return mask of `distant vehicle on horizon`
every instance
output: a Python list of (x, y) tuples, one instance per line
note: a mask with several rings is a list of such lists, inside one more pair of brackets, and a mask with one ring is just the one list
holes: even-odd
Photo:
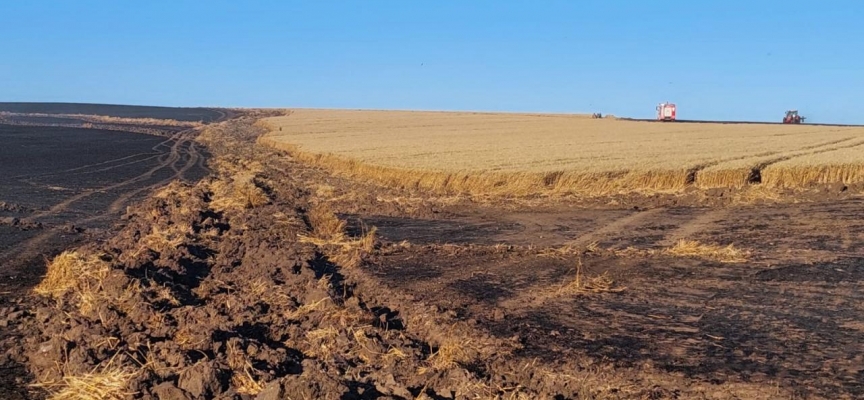
[(806, 117), (800, 116), (797, 110), (787, 110), (782, 122), (785, 124), (799, 124), (803, 123)]
[(675, 121), (677, 117), (677, 109), (676, 105), (672, 103), (665, 102), (660, 104), (656, 107), (657, 113), (657, 120), (664, 121)]

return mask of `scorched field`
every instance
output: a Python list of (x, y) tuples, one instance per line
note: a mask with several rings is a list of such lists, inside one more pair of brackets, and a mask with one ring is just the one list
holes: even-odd
[(864, 128), (738, 124), (666, 124), (556, 115), (300, 110), (172, 109), (146, 107), (39, 104), (0, 112), (0, 129), (14, 146), (0, 159), (0, 170), (11, 172), (0, 184), (0, 229), (9, 239), (0, 243), (0, 398), (16, 400), (313, 399), (716, 399), (864, 399), (864, 303), (860, 300), (864, 278), (864, 192), (859, 173)]

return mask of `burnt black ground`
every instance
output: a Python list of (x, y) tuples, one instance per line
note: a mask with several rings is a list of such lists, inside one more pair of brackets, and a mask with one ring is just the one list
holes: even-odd
[[(0, 314), (0, 348), (0, 399), (28, 399), (26, 370), (20, 363), (4, 354), (8, 350), (5, 344), (14, 342), (16, 320), (8, 316), (24, 308), (19, 303), (44, 274), (45, 259), (75, 245), (104, 238), (129, 205), (147, 196), (154, 190), (176, 179), (195, 181), (208, 174), (204, 162), (206, 153), (191, 140), (195, 132), (166, 131), (164, 136), (81, 128), (0, 125), (0, 251)], [(139, 116), (153, 116), (146, 110), (139, 110)], [(81, 108), (62, 112), (81, 113)]]
[(210, 108), (190, 108), (118, 105), (73, 103), (38, 103), (16, 102), (0, 102), (0, 112), (59, 114), (77, 114), (96, 115), (129, 118), (146, 118), (169, 119), (184, 121), (198, 121), (208, 123), (227, 118), (230, 111), (222, 109)]
[[(617, 368), (662, 371), (706, 384), (750, 384), (775, 385), (801, 398), (864, 398), (864, 322), (861, 292), (864, 277), (864, 225), (861, 211), (864, 199), (858, 197), (835, 201), (753, 206), (660, 208), (648, 210), (596, 210), (565, 207), (532, 213), (530, 209), (474, 211), (468, 209), (437, 219), (387, 217), (378, 215), (352, 215), (353, 226), (377, 226), (379, 237), (398, 244), (405, 240), (418, 248), (397, 251), (370, 268), (386, 284), (415, 295), (417, 299), (481, 322), (489, 331), (503, 338), (517, 336), (525, 346), (518, 355), (552, 364), (566, 358), (591, 363), (610, 363)], [(582, 256), (587, 276), (608, 274), (623, 292), (574, 296), (559, 289), (573, 280), (577, 254), (551, 251), (566, 245), (591, 245), (612, 251), (589, 252)], [(683, 239), (722, 245), (732, 244), (751, 253), (748, 260), (735, 263), (663, 255), (662, 250)]]

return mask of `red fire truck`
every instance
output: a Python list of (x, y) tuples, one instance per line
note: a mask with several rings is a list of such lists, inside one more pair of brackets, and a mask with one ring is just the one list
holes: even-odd
[(676, 105), (671, 103), (666, 102), (660, 104), (656, 107), (657, 113), (657, 119), (663, 121), (676, 121)]

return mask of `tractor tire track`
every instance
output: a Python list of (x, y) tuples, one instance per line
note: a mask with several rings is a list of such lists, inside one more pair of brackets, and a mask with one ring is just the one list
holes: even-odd
[(196, 152), (199, 156), (197, 160), (197, 167), (201, 169), (203, 171), (207, 171), (208, 169), (207, 165), (206, 164), (206, 158), (204, 154), (201, 154), (196, 148)]
[(690, 240), (698, 234), (712, 228), (716, 227), (719, 222), (726, 218), (730, 211), (728, 208), (714, 208), (700, 211), (698, 215), (682, 224), (676, 229), (667, 235), (661, 240), (657, 242), (657, 245), (664, 247), (672, 246), (677, 242), (681, 240)]
[[(191, 135), (181, 135), (170, 148), (170, 152), (164, 160), (149, 170), (135, 177), (102, 188), (86, 191), (71, 197), (55, 205), (48, 210), (37, 213), (22, 220), (31, 223), (67, 210), (70, 205), (86, 198), (96, 193), (101, 193), (122, 188), (153, 177), (155, 173), (168, 167), (175, 171), (170, 177), (122, 194), (113, 201), (103, 212), (89, 217), (73, 219), (65, 222), (63, 226), (50, 227), (41, 233), (0, 254), (0, 260), (4, 260), (11, 264), (16, 264), (39, 257), (46, 243), (63, 232), (64, 227), (85, 225), (114, 218), (137, 195), (163, 186), (177, 179), (184, 179), (184, 174), (188, 171), (201, 163), (200, 156), (194, 147), (187, 145), (192, 143)], [(183, 154), (190, 156), (184, 160)], [(179, 168), (176, 163), (183, 163)]]
[[(583, 248), (594, 242), (598, 242), (611, 237), (616, 233), (620, 233), (624, 229), (631, 228), (656, 221), (655, 217), (668, 209), (664, 208), (656, 208), (648, 210), (635, 212), (613, 220), (608, 223), (599, 226), (582, 234), (575, 239), (563, 242), (560, 248)], [(508, 308), (512, 305), (523, 304), (542, 305), (550, 297), (559, 295), (553, 290), (548, 296), (530, 291), (516, 296), (499, 305)], [(453, 270), (429, 281), (437, 290), (450, 287), (458, 282), (463, 281), (467, 278), (461, 270)], [(511, 268), (507, 265), (498, 265), (490, 268), (484, 267), (483, 274), (495, 275), (496, 271)], [(551, 227), (547, 225), (543, 225), (528, 230), (539, 233)], [(505, 240), (504, 244), (512, 244)], [(509, 218), (507, 222), (513, 222)], [(527, 218), (522, 221), (531, 219)]]
[(113, 163), (127, 160), (133, 158), (148, 155), (152, 156), (142, 160), (151, 159), (157, 157), (162, 153), (151, 152), (146, 153), (139, 153), (128, 156), (87, 165), (82, 166), (58, 172), (45, 173), (32, 175), (30, 174), (26, 174), (9, 177), (9, 179), (29, 179), (45, 177), (62, 175), (84, 170), (90, 168)]
[(191, 141), (188, 150), (189, 160), (183, 168), (181, 169), (179, 177), (181, 179), (191, 179), (185, 175), (193, 168), (199, 165), (202, 158), (196, 146), (194, 141)]
[[(187, 150), (190, 156), (181, 168), (171, 168), (176, 170), (175, 174), (168, 178), (147, 186), (126, 193), (115, 200), (108, 208), (108, 212), (104, 215), (99, 217), (106, 217), (121, 211), (133, 197), (143, 192), (149, 191), (166, 185), (175, 180), (185, 180), (185, 173), (199, 164), (199, 156), (194, 148), (194, 144), (190, 140), (190, 145)], [(95, 219), (89, 218), (81, 221), (84, 222), (90, 222)]]
[[(609, 238), (619, 236), (620, 232), (637, 231), (639, 227), (653, 224), (660, 220), (669, 219), (663, 213), (670, 210), (665, 208), (657, 208), (631, 214), (613, 221), (594, 230), (588, 232), (569, 242), (565, 246), (584, 248), (595, 242), (600, 242)], [(691, 237), (697, 233), (709, 229), (714, 226), (728, 214), (728, 208), (708, 210), (682, 224), (665, 238), (654, 245), (663, 246), (671, 245), (677, 240)], [(541, 291), (527, 290), (498, 302), (496, 306), (507, 310), (523, 310), (519, 314), (525, 314), (542, 307), (547, 303), (561, 297), (564, 286), (562, 285), (559, 289), (545, 290)]]
[[(718, 160), (693, 167), (688, 170), (688, 175), (687, 180), (688, 184), (698, 184), (698, 174), (705, 169), (736, 161), (745, 160), (749, 158), (762, 158), (782, 154), (782, 151), (769, 151), (752, 155), (736, 156)], [(808, 150), (818, 149), (825, 146), (830, 146), (855, 140), (856, 136), (852, 136), (844, 138), (833, 140), (803, 147), (797, 150), (795, 150), (796, 152)], [(838, 148), (831, 148), (828, 151), (836, 150)], [(781, 158), (782, 156), (777, 157)]]
[(761, 180), (761, 171), (774, 164), (802, 157), (810, 156), (818, 154), (827, 153), (832, 151), (855, 148), (864, 146), (864, 140), (859, 140), (850, 145), (838, 146), (831, 148), (821, 149), (810, 152), (803, 153), (780, 157), (759, 164), (752, 169), (759, 174)]
[[(81, 193), (70, 197), (44, 211), (38, 212), (21, 220), (28, 223), (36, 223), (38, 219), (57, 214), (68, 209), (70, 205), (97, 193), (102, 193), (127, 186), (151, 178), (155, 173), (164, 168), (169, 167), (176, 170), (173, 164), (181, 159), (181, 154), (180, 145), (190, 139), (180, 139), (175, 141), (165, 160), (149, 170), (135, 177), (104, 187), (86, 190)], [(175, 178), (179, 172), (175, 172)]]
[[(146, 153), (140, 153), (118, 158), (85, 165), (57, 172), (32, 175), (27, 174), (9, 177), (9, 179), (29, 179), (41, 177), (56, 176), (79, 171), (98, 166), (109, 164), (126, 160), (144, 155), (161, 156), (165, 154), (158, 149), (164, 146), (180, 137), (184, 132), (179, 132), (172, 135), (161, 142), (156, 144), (151, 148), (152, 152)], [(149, 157), (148, 160), (154, 157)]]
[[(152, 156), (141, 159), (98, 169), (80, 172), (77, 172), (76, 175), (82, 175), (106, 172), (114, 169), (136, 164), (149, 161), (160, 156), (158, 155), (152, 155)], [(64, 172), (49, 174), (23, 179), (19, 179), (19, 182), (38, 187), (44, 187), (45, 185), (32, 181), (37, 178), (42, 178), (52, 176), (59, 176), (68, 174), (73, 172), (64, 171)]]
[(642, 223), (644, 220), (649, 219), (666, 210), (665, 208), (656, 208), (644, 211), (641, 211), (625, 216), (614, 221), (599, 228), (581, 235), (575, 239), (566, 243), (565, 246), (576, 247), (583, 247), (595, 242), (599, 242), (615, 233), (620, 232), (626, 228)]

